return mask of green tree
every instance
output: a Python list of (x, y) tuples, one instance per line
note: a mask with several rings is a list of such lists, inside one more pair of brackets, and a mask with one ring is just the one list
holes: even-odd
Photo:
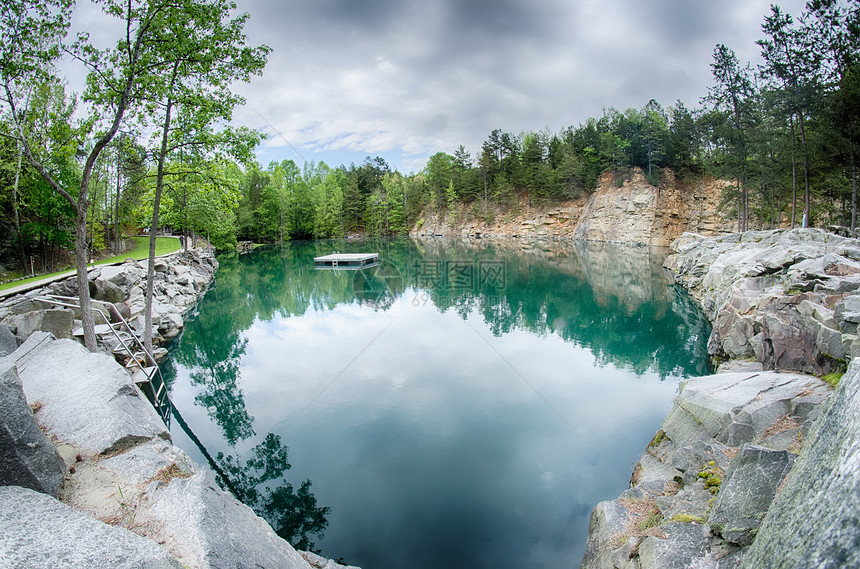
[(668, 119), (660, 104), (655, 99), (651, 99), (643, 110), (643, 131), (647, 164), (647, 174), (649, 181), (652, 185), (657, 185), (658, 178), (655, 171), (656, 167), (664, 161), (666, 149), (666, 141), (668, 133)]
[(269, 47), (246, 47), (244, 27), (249, 17), (246, 13), (233, 18), (234, 4), (228, 0), (184, 0), (164, 4), (153, 21), (153, 41), (145, 53), (151, 65), (141, 95), (147, 103), (145, 116), (158, 126), (160, 140), (154, 153), (157, 161), (147, 280), (144, 338), (145, 345), (151, 349), (152, 321), (151, 307), (154, 290), (154, 262), (160, 203), (169, 155), (181, 149), (185, 152), (202, 152), (224, 149), (237, 158), (247, 158), (258, 139), (256, 133), (247, 129), (225, 129), (217, 134), (212, 131), (216, 125), (230, 120), (235, 106), (245, 101), (232, 91), (235, 81), (249, 82), (252, 75), (260, 74), (265, 65)]
[[(811, 99), (816, 91), (814, 70), (818, 64), (807, 43), (803, 29), (793, 27), (793, 18), (788, 14), (784, 14), (778, 6), (772, 5), (771, 14), (765, 18), (762, 28), (767, 37), (757, 42), (762, 47), (762, 56), (765, 62), (763, 69), (764, 75), (780, 82), (784, 93), (785, 107), (789, 115), (793, 133), (796, 120), (800, 130), (805, 200), (802, 226), (807, 227), (811, 221), (810, 163), (809, 148), (807, 137), (807, 118), (811, 104)], [(795, 217), (792, 211), (792, 225)]]
[(748, 132), (754, 119), (751, 104), (754, 93), (749, 66), (741, 66), (735, 52), (720, 43), (714, 50), (714, 60), (711, 67), (716, 84), (710, 89), (706, 100), (714, 105), (715, 110), (725, 112), (726, 121), (723, 125), (720, 135), (729, 149), (728, 155), (731, 159), (728, 171), (736, 181), (737, 199), (738, 231), (744, 231), (748, 228), (749, 210), (749, 198), (747, 188)]

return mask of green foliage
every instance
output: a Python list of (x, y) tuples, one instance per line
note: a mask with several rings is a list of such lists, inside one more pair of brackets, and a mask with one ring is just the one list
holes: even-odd
[(675, 514), (671, 519), (672, 522), (681, 523), (689, 523), (702, 524), (706, 522), (706, 518), (699, 516), (692, 515), (686, 514)]
[[(407, 234), (429, 206), (442, 215), (458, 210), (459, 203), (475, 203), (465, 210), (492, 223), (497, 213), (527, 204), (588, 197), (606, 171), (619, 186), (638, 168), (655, 187), (672, 172), (682, 182), (696, 183), (703, 174), (727, 180), (721, 211), (737, 217), (739, 229), (775, 227), (803, 223), (857, 225), (856, 191), (860, 136), (860, 10), (843, 0), (810, 3), (796, 19), (775, 6), (762, 18), (762, 66), (755, 71), (724, 44), (716, 45), (711, 66), (714, 82), (701, 108), (689, 109), (680, 100), (666, 108), (652, 98), (642, 108), (604, 109), (601, 115), (553, 132), (548, 130), (513, 133), (494, 128), (473, 156), (464, 146), (431, 155), (423, 171), (408, 176), (392, 170), (383, 159), (368, 157), (362, 164), (337, 167), (288, 161), (261, 166), (253, 160), (252, 150), (260, 135), (243, 127), (223, 128), (242, 99), (231, 87), (262, 72), (270, 48), (246, 45), (247, 14), (238, 13), (229, 0), (102, 0), (99, 6), (134, 32), (103, 51), (91, 46), (86, 33), (70, 44), (64, 39), (74, 9), (71, 0), (10, 0), (4, 3), (0, 28), (0, 71), (4, 109), (0, 131), (23, 138), (22, 148), (8, 137), (0, 140), (0, 208), (3, 220), (19, 219), (0, 253), (4, 266), (38, 252), (46, 261), (54, 251), (68, 246), (78, 204), (89, 203), (89, 239), (98, 243), (106, 227), (105, 246), (120, 225), (150, 226), (153, 201), (164, 193), (163, 222), (178, 230), (207, 234), (223, 249), (237, 241), (283, 242), (292, 238), (336, 237), (358, 231), (381, 235)], [(83, 94), (92, 115), (77, 125), (73, 120), (77, 96), (66, 95), (52, 65), (65, 48), (90, 72)], [(131, 131), (114, 149), (109, 143), (123, 118)]]
[(638, 530), (643, 531), (658, 526), (662, 520), (662, 517), (658, 509), (649, 513), (638, 523)]

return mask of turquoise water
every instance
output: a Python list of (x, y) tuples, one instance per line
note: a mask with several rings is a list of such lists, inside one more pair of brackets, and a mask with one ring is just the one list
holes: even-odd
[[(615, 497), (626, 487), (634, 464), (670, 408), (680, 378), (706, 373), (708, 322), (683, 292), (668, 284), (660, 265), (665, 252), (644, 248), (587, 244), (485, 242), (470, 246), (447, 241), (300, 242), (219, 257), (217, 280), (174, 348), (167, 371), (173, 402), (201, 444), (195, 444), (174, 420), (174, 441), (201, 463), (209, 462), (199, 447), (238, 485), (249, 482), (241, 467), (270, 432), (289, 448), (290, 470), (259, 485), (261, 491), (289, 484), (296, 490), (307, 479), (318, 505), (330, 507), (323, 538), (311, 537), (323, 554), (368, 569), (577, 567), (583, 554), (590, 511), (598, 501)], [(380, 266), (360, 271), (314, 270), (312, 257), (333, 252), (379, 252)]]

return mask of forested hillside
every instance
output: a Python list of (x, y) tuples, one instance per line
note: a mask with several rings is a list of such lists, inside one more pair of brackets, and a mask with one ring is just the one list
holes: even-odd
[[(753, 68), (723, 44), (715, 47), (710, 65), (714, 84), (696, 105), (644, 101), (641, 108), (603, 110), (602, 115), (562, 129), (515, 133), (493, 130), (479, 149), (458, 148), (432, 155), (420, 173), (395, 172), (382, 158), (369, 158), (359, 165), (284, 162), (259, 165), (250, 155), (257, 138), (245, 129), (198, 131), (194, 105), (203, 105), (201, 98), (189, 98), (164, 136), (145, 137), (135, 123), (164, 126), (164, 103), (142, 104), (122, 120), (116, 135), (87, 163), (98, 140), (93, 118), (80, 119), (78, 99), (98, 100), (99, 93), (69, 93), (51, 65), (41, 69), (28, 84), (19, 67), (10, 67), (8, 52), (3, 57), (5, 93), (0, 121), (0, 265), (14, 272), (36, 257), (36, 269), (49, 270), (69, 258), (79, 214), (46, 178), (46, 173), (75, 199), (85, 172), (88, 177), (87, 245), (95, 251), (112, 249), (120, 233), (135, 233), (152, 225), (154, 204), (159, 204), (158, 226), (207, 236), (220, 248), (230, 248), (238, 240), (270, 242), (294, 238), (337, 237), (352, 233), (391, 235), (407, 233), (429, 208), (439, 215), (467, 214), (491, 224), (500, 206), (516, 213), (520, 203), (552, 203), (589, 196), (601, 175), (609, 171), (619, 186), (637, 167), (658, 187), (670, 169), (678, 180), (729, 179), (722, 193), (722, 212), (736, 221), (737, 229), (803, 225), (856, 227), (857, 157), (860, 140), (860, 6), (853, 0), (815, 0), (794, 17), (774, 6), (762, 20), (761, 65)], [(70, 1), (15, 0), (3, 8), (5, 19), (32, 5), (71, 6)], [(24, 135), (45, 168), (41, 172), (18, 143)], [(260, 62), (251, 63), (240, 79), (260, 71)], [(57, 33), (46, 26), (40, 33)]]

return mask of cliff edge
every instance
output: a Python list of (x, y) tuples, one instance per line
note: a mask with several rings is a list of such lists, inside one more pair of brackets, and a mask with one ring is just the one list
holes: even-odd
[(519, 237), (529, 239), (548, 239), (571, 238), (592, 241), (667, 246), (685, 232), (695, 232), (707, 235), (717, 235), (732, 232), (733, 221), (723, 217), (718, 210), (724, 181), (705, 178), (693, 183), (682, 183), (668, 170), (664, 171), (664, 179), (659, 186), (650, 185), (640, 169), (633, 169), (620, 185), (610, 172), (600, 178), (596, 189), (589, 197), (546, 205), (535, 204), (525, 197), (512, 209), (506, 210), (494, 205), (460, 204), (451, 211), (426, 210), (409, 234), (415, 237), (443, 236), (472, 238), (489, 237)]

